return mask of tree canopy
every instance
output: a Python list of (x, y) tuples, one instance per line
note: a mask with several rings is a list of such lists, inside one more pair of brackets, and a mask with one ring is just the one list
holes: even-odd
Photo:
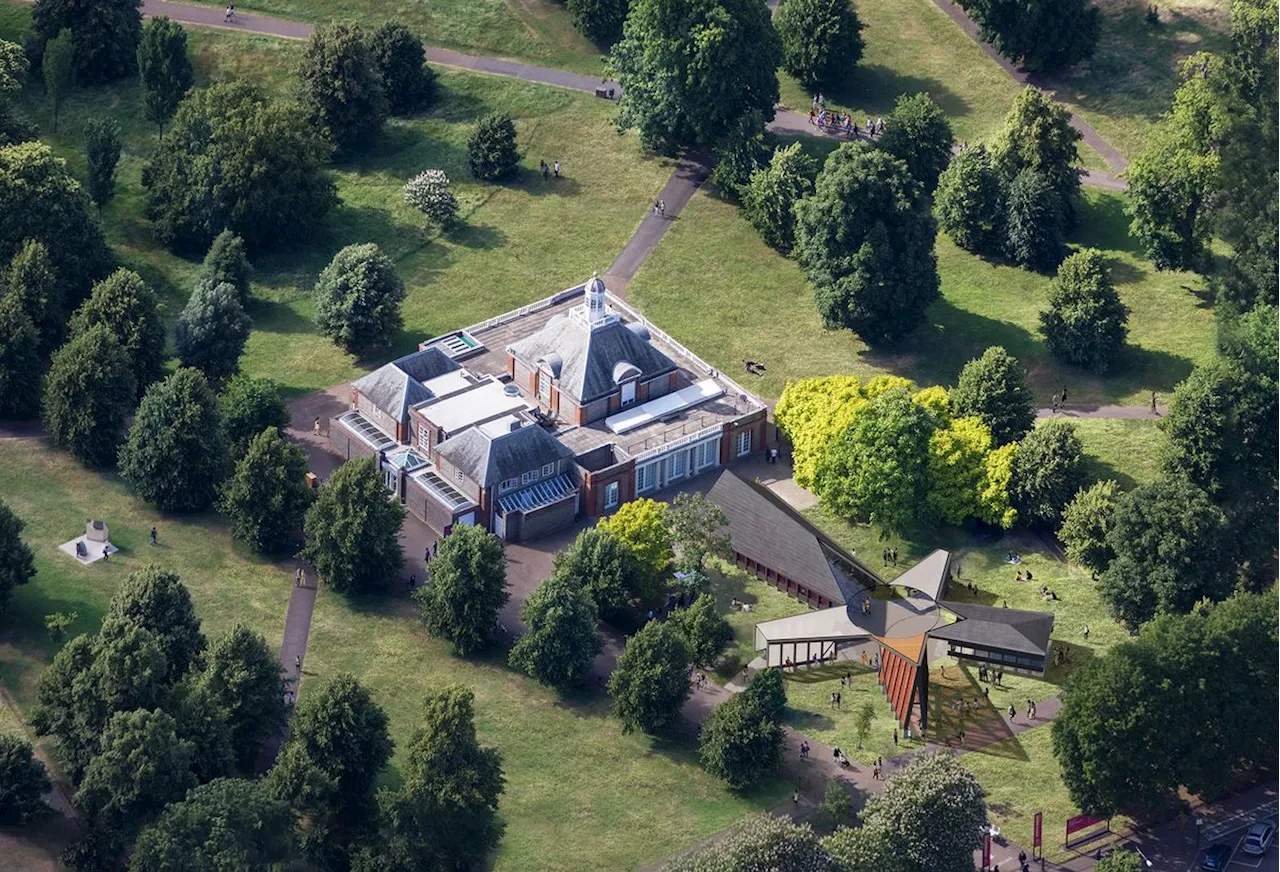
[(286, 714), (284, 704), (284, 683), (281, 677), (279, 657), (268, 646), (262, 635), (239, 623), (212, 641), (203, 657), (203, 664), (196, 681), (211, 705), (225, 716), (231, 747), (241, 772), (250, 772), (265, 740), (278, 730)]
[(94, 285), (90, 298), (76, 311), (71, 320), (71, 336), (77, 336), (97, 325), (103, 325), (110, 331), (132, 362), (137, 398), (141, 398), (149, 386), (163, 375), (165, 356), (165, 331), (157, 299), (153, 291), (137, 273), (120, 268), (107, 278)]
[(6, 734), (0, 736), (0, 823), (7, 825), (23, 824), (49, 811), (42, 795), (52, 787), (44, 764), (35, 758), (31, 744), (19, 736)]
[(1114, 287), (1104, 256), (1096, 249), (1089, 248), (1072, 254), (1060, 264), (1050, 291), (1049, 307), (1040, 313), (1041, 329), (1050, 352), (1061, 360), (1104, 374), (1122, 351), (1128, 331), (1128, 308), (1124, 305)]
[(204, 252), (219, 233), (230, 228), (251, 248), (306, 240), (337, 202), (334, 184), (323, 170), (331, 148), (309, 123), (306, 115), (295, 103), (267, 99), (253, 87), (242, 82), (227, 82), (192, 91), (180, 103), (167, 133), (142, 170), (142, 183), (147, 192), (146, 216), (153, 224), (153, 232), (162, 244), (185, 251)]
[(954, 137), (950, 124), (942, 110), (924, 91), (909, 95), (900, 95), (885, 122), (885, 130), (877, 142), (878, 147), (906, 164), (910, 173), (920, 184), (927, 195), (932, 195), (938, 185), (939, 178), (951, 162)]
[(142, 29), (141, 40), (137, 50), (137, 63), (142, 85), (144, 110), (147, 118), (162, 129), (194, 82), (194, 71), (188, 55), (186, 34), (181, 25), (164, 16), (148, 19)]
[(86, 121), (84, 127), (84, 144), (87, 168), (86, 187), (91, 198), (99, 207), (104, 206), (115, 194), (115, 174), (122, 150), (120, 126), (114, 118), (91, 118)]
[(369, 48), (375, 65), (380, 74), (390, 114), (401, 115), (429, 108), (435, 98), (436, 74), (425, 61), (425, 51), (423, 43), (409, 28), (399, 21), (387, 21), (380, 26), (369, 36)]
[(1016, 98), (991, 146), (992, 161), (1009, 184), (1024, 170), (1031, 170), (1042, 175), (1061, 199), (1064, 213), (1063, 224), (1069, 228), (1075, 224), (1080, 187), (1080, 178), (1083, 170), (1077, 144), (1082, 140), (1082, 134), (1071, 126), (1071, 114), (1068, 109), (1035, 87), (1028, 86)]
[(7, 503), (0, 499), (0, 613), (16, 587), (27, 583), (35, 574), (33, 552), (20, 536), (25, 524), (12, 510)]
[(1085, 483), (1083, 445), (1073, 424), (1060, 418), (1052, 418), (1043, 422), (1022, 439), (1013, 458), (1010, 498), (1021, 520), (1030, 525), (1040, 525), (1057, 530), (1064, 509)]
[(219, 417), (217, 399), (204, 375), (197, 370), (182, 368), (149, 389), (140, 404), (127, 440), (120, 450), (119, 464), (121, 475), (141, 498), (164, 511), (200, 511), (213, 505), (219, 488), (229, 471), (228, 452)]
[(511, 115), (504, 113), (492, 113), (480, 119), (468, 142), (468, 161), (472, 176), (480, 180), (497, 182), (510, 179), (517, 172), (521, 156), (517, 147), (517, 134)]
[(212, 381), (217, 382), (234, 374), (239, 370), (239, 361), (253, 324), (241, 305), (238, 291), (232, 284), (224, 282), (216, 285), (200, 282), (196, 287), (174, 325), (175, 346), (183, 366), (198, 369)]
[(37, 353), (41, 361), (41, 370), (52, 353), (62, 342), (66, 329), (66, 306), (62, 282), (58, 281), (48, 250), (43, 243), (33, 240), (26, 240), (8, 264), (7, 273), (0, 275), (0, 296), (13, 296), (32, 323), (37, 335)]
[(98, 324), (70, 340), (54, 354), (43, 392), (41, 418), (54, 443), (69, 452), (81, 462), (90, 466), (106, 466), (115, 462), (119, 446), (124, 439), (126, 418), (134, 409), (135, 389), (134, 368), (128, 355), (107, 326)]
[(554, 573), (534, 590), (521, 609), (521, 617), (527, 629), (510, 650), (509, 664), (550, 687), (565, 688), (581, 685), (591, 673), (595, 658), (602, 650), (602, 641), (597, 628), (597, 613), (595, 601), (573, 580), (563, 573)]
[(785, 0), (779, 5), (773, 22), (782, 46), (782, 67), (812, 93), (824, 88), (834, 88), (845, 82), (862, 56), (864, 42), (861, 35), (862, 25), (852, 4), (838, 0)]
[(714, 709), (703, 722), (699, 737), (699, 757), (705, 768), (737, 790), (745, 789), (772, 775), (781, 764), (784, 738), (781, 725), (782, 707), (773, 698), (773, 690), (781, 684), (776, 681), (760, 680), (761, 676), (777, 670), (764, 670), (743, 692), (734, 695)]
[(636, 571), (637, 591), (641, 600), (652, 603), (659, 598), (669, 577), (674, 556), (668, 508), (667, 504), (646, 498), (626, 502), (613, 514), (601, 520), (596, 527), (619, 540), (631, 553)]
[(385, 587), (402, 566), (403, 557), (398, 538), (404, 515), (404, 507), (397, 501), (388, 499), (383, 477), (373, 457), (346, 462), (331, 475), (306, 514), (304, 525), (306, 544), (302, 554), (316, 569), (322, 579), (340, 593), (365, 593)]
[(55, 38), (63, 28), (70, 29), (75, 49), (74, 56), (77, 77), (82, 84), (103, 84), (131, 75), (136, 69), (136, 53), (142, 34), (141, 0), (37, 0), (32, 11), (32, 48), (37, 59), (43, 54), (46, 43)]
[(438, 555), (432, 560), (430, 579), (413, 594), (419, 604), (422, 620), (431, 634), (448, 640), (456, 653), (468, 656), (490, 645), (500, 609), (510, 599), (506, 587), (506, 559), (502, 541), (495, 535), (476, 525), (458, 525), (440, 544)]
[(1101, 27), (1101, 11), (1091, 0), (965, 0), (963, 5), (979, 24), (982, 38), (992, 43), (1002, 54), (1033, 72), (1048, 72), (1071, 66), (1092, 57), (1097, 44)]
[(683, 634), (688, 644), (692, 663), (704, 666), (712, 666), (733, 637), (733, 629), (719, 612), (714, 597), (708, 593), (701, 593), (688, 607), (674, 610), (668, 617)]
[(755, 0), (634, 0), (620, 40), (613, 48), (609, 66), (623, 89), (618, 123), (620, 130), (637, 129), (644, 147), (672, 154), (684, 146), (714, 144), (736, 119), (755, 109), (767, 120), (772, 119), (779, 92), (776, 71), (782, 59), (781, 43), (771, 21), (770, 9)]
[(819, 312), (826, 327), (847, 327), (872, 345), (899, 340), (923, 320), (926, 308), (938, 297), (940, 284), (934, 247), (936, 232), (927, 197), (904, 163), (862, 142), (844, 143), (829, 155), (817, 179), (814, 194), (796, 204), (796, 256), (813, 285)]
[(573, 18), (575, 29), (602, 48), (607, 49), (613, 46), (622, 36), (624, 22), (630, 7), (630, 0), (566, 0), (566, 7)]
[(255, 378), (242, 374), (234, 377), (225, 385), (219, 398), (219, 406), (223, 429), (234, 458), (242, 456), (250, 443), (268, 427), (274, 427), (283, 432), (289, 425), (289, 418), (277, 384), (268, 379)]
[(188, 591), (176, 573), (149, 564), (142, 569), (129, 574), (113, 594), (104, 621), (104, 628), (118, 629), (128, 626), (136, 627), (152, 634), (163, 655), (167, 670), (164, 677), (174, 683), (199, 661), (205, 651), (206, 643)]
[(251, 442), (219, 493), (219, 509), (230, 519), (232, 536), (250, 546), (254, 551), (265, 554), (283, 551), (302, 527), (307, 510), (312, 503), (313, 491), (306, 485), (305, 476), (309, 465), (304, 451), (300, 446), (283, 438), (275, 427), (268, 427)]
[(250, 283), (253, 272), (252, 266), (248, 259), (244, 240), (229, 230), (224, 230), (214, 238), (203, 260), (197, 281), (197, 286), (203, 285), (216, 286), (227, 282), (234, 287), (241, 305), (247, 307), (250, 299)]
[(373, 242), (361, 245), (349, 245), (340, 250), (320, 275), (313, 291), (316, 324), (323, 333), (349, 352), (365, 351), (389, 343), (402, 324), (400, 305), (405, 295), (404, 285), (391, 261)]
[(964, 250), (988, 257), (999, 255), (1004, 249), (1006, 208), (1005, 199), (1005, 182), (995, 167), (988, 149), (983, 144), (961, 150), (939, 177), (935, 198), (935, 213), (940, 229)]
[(674, 724), (691, 692), (688, 675), (690, 656), (688, 644), (679, 629), (669, 622), (650, 621), (628, 639), (608, 682), (608, 691), (612, 701), (613, 714), (621, 721), (624, 733), (638, 730), (648, 733), (659, 733), (667, 730)]
[(765, 868), (772, 872), (837, 872), (840, 868), (825, 851), (810, 825), (797, 823), (788, 816), (760, 814), (735, 825), (725, 837), (714, 840), (705, 847), (684, 856), (663, 867), (663, 872), (721, 872), (725, 870), (750, 870)]
[(952, 412), (958, 417), (976, 416), (988, 426), (997, 445), (1002, 445), (1019, 440), (1031, 430), (1035, 419), (1035, 412), (1032, 394), (1026, 383), (1026, 373), (1022, 366), (1000, 346), (993, 346), (986, 349), (981, 356), (968, 362), (962, 369), (956, 386), (951, 392)]
[(303, 102), (312, 124), (322, 131), (340, 154), (349, 154), (366, 147), (378, 138), (389, 109), (382, 73), (362, 26), (351, 21), (335, 21), (315, 27), (297, 70)]
[(1024, 169), (1014, 176), (1007, 193), (1005, 224), (1006, 232), (1005, 249), (1009, 258), (1023, 267), (1042, 272), (1048, 272), (1058, 267), (1067, 253), (1065, 219), (1067, 210), (1061, 197), (1051, 186), (1046, 176), (1036, 170)]
[(41, 375), (44, 368), (44, 360), (41, 355), (40, 336), (32, 320), (24, 309), (22, 299), (15, 293), (6, 293), (0, 287), (0, 418), (19, 419), (29, 418), (39, 408)]
[(795, 204), (811, 193), (817, 172), (816, 161), (801, 150), (801, 144), (797, 142), (775, 150), (768, 164), (752, 173), (749, 183), (743, 193), (743, 214), (761, 235), (767, 244), (785, 254), (793, 248), (795, 237)]
[(607, 620), (616, 621), (629, 612), (631, 599), (641, 594), (638, 564), (629, 547), (617, 536), (596, 526), (581, 531), (569, 548), (555, 555), (554, 574), (576, 585), (591, 597), (600, 613)]
[(1106, 569), (1114, 555), (1105, 539), (1114, 522), (1115, 509), (1118, 496), (1116, 481), (1108, 480), (1095, 483), (1086, 489), (1079, 491), (1063, 511), (1062, 523), (1057, 534), (1065, 549), (1068, 559), (1094, 572), (1101, 572)]

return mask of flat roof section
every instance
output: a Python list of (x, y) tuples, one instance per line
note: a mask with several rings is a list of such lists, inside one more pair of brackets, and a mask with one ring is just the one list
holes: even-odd
[(708, 378), (637, 406), (622, 411), (605, 419), (605, 425), (612, 433), (621, 434), (629, 432), (668, 415), (693, 407), (705, 401), (715, 399), (724, 395), (724, 389), (712, 379)]
[(760, 642), (775, 643), (801, 641), (838, 641), (872, 638), (872, 634), (850, 620), (847, 607), (842, 605), (758, 623), (755, 627), (757, 651), (764, 646)]
[(526, 410), (530, 405), (518, 395), (511, 395), (505, 392), (503, 383), (490, 379), (447, 397), (415, 407), (419, 413), (450, 436), (454, 435), (471, 426), (503, 415)]
[(424, 386), (437, 398), (444, 398), (450, 395), (466, 389), (475, 384), (476, 380), (463, 370), (454, 370), (423, 382)]

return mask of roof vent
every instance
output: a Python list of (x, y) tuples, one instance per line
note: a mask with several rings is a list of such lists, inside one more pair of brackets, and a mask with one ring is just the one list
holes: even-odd
[(503, 391), (504, 395), (511, 397), (518, 397), (520, 393), (519, 387), (514, 384), (508, 384), (504, 386)]
[(510, 423), (510, 432), (515, 432), (521, 429), (522, 423), (517, 419), (513, 419)]

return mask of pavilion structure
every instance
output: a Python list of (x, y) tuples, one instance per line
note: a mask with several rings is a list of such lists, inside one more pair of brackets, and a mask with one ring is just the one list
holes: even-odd
[[(735, 563), (789, 594), (818, 608), (800, 614), (761, 622), (755, 625), (755, 649), (761, 653), (757, 666), (793, 669), (835, 663), (874, 668), (901, 729), (926, 728), (928, 716), (929, 654), (987, 664), (1006, 671), (1042, 676), (1048, 664), (1054, 614), (994, 607), (946, 600), (951, 573), (951, 554), (937, 549), (895, 578), (886, 582), (855, 555), (831, 540), (764, 487), (725, 470), (707, 495), (725, 512)], [(903, 596), (887, 600), (870, 594), (883, 585), (902, 591)]]

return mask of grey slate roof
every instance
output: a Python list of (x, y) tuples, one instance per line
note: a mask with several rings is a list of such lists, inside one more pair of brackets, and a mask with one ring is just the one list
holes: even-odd
[(475, 427), (469, 428), (439, 444), (436, 451), (472, 480), (487, 488), (528, 471), (538, 469), (543, 465), (572, 457), (574, 453), (538, 425), (526, 425), (517, 430), (492, 436)]
[(848, 582), (830, 564), (828, 555), (833, 555), (850, 565), (868, 586), (879, 579), (853, 555), (816, 529), (784, 502), (766, 488), (747, 481), (731, 470), (722, 471), (707, 496), (723, 510), (728, 521), (729, 535), (733, 549), (745, 557), (769, 568), (836, 603), (851, 602), (858, 589), (845, 590), (841, 585)]
[(676, 369), (676, 363), (620, 321), (589, 331), (585, 326), (569, 317), (553, 318), (541, 331), (510, 344), (507, 349), (517, 359), (531, 368), (537, 368), (540, 360), (547, 360), (555, 373), (554, 356), (559, 356), (558, 385), (562, 393), (580, 404), (608, 395), (617, 388), (613, 378), (616, 365), (627, 361), (639, 369), (642, 381)]
[(437, 349), (430, 348), (395, 360), (352, 382), (352, 387), (380, 409), (402, 423), (407, 423), (409, 419), (408, 410), (412, 405), (434, 398), (432, 393), (421, 382), (460, 368), (458, 364)]
[(1042, 657), (1047, 655), (1054, 622), (1054, 613), (1001, 608), (976, 604), (943, 601), (938, 604), (960, 618), (954, 623), (935, 628), (929, 633), (931, 637), (963, 644), (993, 648)]

